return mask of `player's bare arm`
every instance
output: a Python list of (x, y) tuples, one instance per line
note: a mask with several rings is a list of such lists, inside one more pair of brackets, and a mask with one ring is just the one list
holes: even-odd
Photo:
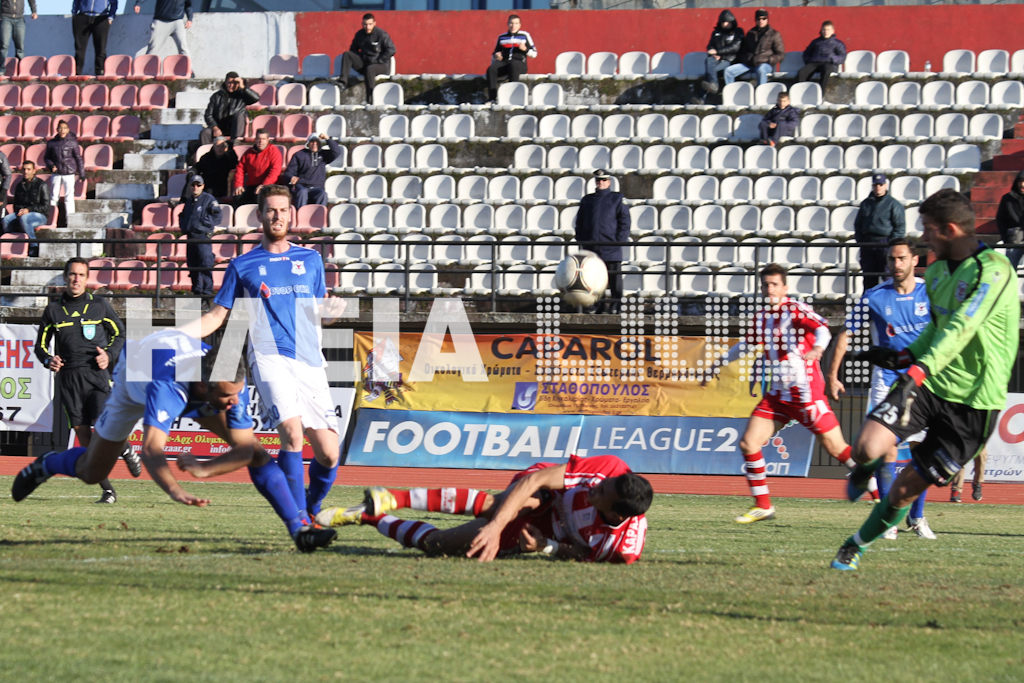
[(196, 497), (186, 492), (177, 481), (168, 465), (164, 452), (168, 435), (161, 430), (145, 424), (143, 434), (143, 442), (141, 454), (141, 459), (150, 475), (160, 488), (164, 490), (172, 500), (183, 504), (202, 507), (209, 504), (209, 500)]
[(178, 457), (178, 468), (189, 473), (196, 478), (209, 478), (224, 475), (244, 467), (250, 466), (261, 467), (269, 461), (270, 457), (258, 442), (252, 429), (232, 429), (227, 426), (226, 412), (196, 420), (203, 428), (215, 434), (231, 447), (230, 450), (216, 457), (203, 461), (190, 454), (184, 454)]
[(540, 530), (533, 525), (527, 524), (520, 533), (520, 550), (525, 553), (536, 552), (544, 552), (546, 549), (553, 559), (570, 560), (583, 560), (587, 555), (590, 548), (582, 548), (576, 545), (568, 543), (559, 543), (551, 539), (544, 537)]
[(221, 327), (227, 318), (230, 310), (218, 304), (213, 304), (208, 312), (202, 315), (198, 320), (194, 320), (177, 328), (182, 333), (196, 339), (201, 339), (207, 337)]
[(839, 371), (842, 366), (843, 360), (849, 348), (849, 334), (845, 329), (836, 336), (836, 341), (833, 356), (828, 375), (826, 379), (828, 396), (833, 400), (838, 401), (841, 395), (845, 393), (845, 387), (839, 378)]

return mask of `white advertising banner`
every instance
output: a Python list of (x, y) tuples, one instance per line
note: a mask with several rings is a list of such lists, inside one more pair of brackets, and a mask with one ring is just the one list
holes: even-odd
[[(1024, 394), (1010, 393), (1007, 398), (1007, 408), (1000, 413), (996, 427), (987, 444), (988, 455), (984, 473), (986, 481), (1024, 482)], [(968, 481), (973, 472), (974, 463), (967, 467), (966, 477)]]
[(52, 428), (53, 373), (39, 363), (33, 351), (38, 327), (34, 325), (0, 324), (0, 431), (24, 431), (49, 432)]

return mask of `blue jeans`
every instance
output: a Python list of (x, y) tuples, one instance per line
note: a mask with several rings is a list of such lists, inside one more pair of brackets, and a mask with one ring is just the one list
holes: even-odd
[(15, 48), (15, 57), (20, 60), (24, 57), (25, 22), (24, 17), (16, 18), (6, 17), (0, 17), (0, 59), (6, 60), (8, 51), (8, 47), (11, 41), (12, 35)]
[(43, 215), (36, 212), (29, 212), (20, 217), (13, 213), (5, 215), (2, 220), (2, 233), (22, 233), (27, 234), (30, 240), (29, 255), (34, 256), (38, 255), (38, 245), (36, 238), (35, 231), (37, 227), (46, 223), (48, 219)]
[(292, 187), (293, 198), (295, 207), (298, 208), (308, 204), (313, 204), (328, 205), (326, 193), (322, 187), (311, 186), (298, 183)]
[(718, 74), (726, 70), (732, 64), (728, 60), (720, 59), (715, 59), (715, 56), (707, 55), (705, 63), (705, 80), (710, 83), (718, 84)]
[(755, 73), (758, 85), (765, 84), (773, 70), (772, 66), (766, 63), (758, 65), (752, 68), (744, 64), (737, 63), (731, 65), (725, 69), (724, 76), (724, 82), (727, 84), (734, 82), (740, 77), (750, 73)]
[(1006, 249), (1005, 254), (1015, 269), (1017, 268), (1024, 254), (1024, 248), (1018, 247)]

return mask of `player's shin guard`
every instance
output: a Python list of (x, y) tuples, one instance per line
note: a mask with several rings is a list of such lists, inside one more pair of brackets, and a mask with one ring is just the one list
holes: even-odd
[(424, 488), (415, 488), (407, 490), (392, 490), (399, 507), (409, 507), (416, 510), (440, 512), (451, 514), (471, 514), (475, 516), (479, 515), (486, 501), (487, 493), (478, 490), (467, 488), (445, 487), (432, 489)]
[(309, 486), (305, 503), (306, 509), (313, 518), (320, 511), (321, 504), (336, 479), (338, 465), (329, 468), (319, 463), (314, 457), (309, 466)]
[(872, 511), (857, 533), (852, 537), (854, 542), (862, 549), (867, 547), (891, 527), (896, 526), (906, 517), (910, 506), (899, 508), (893, 507), (887, 497), (881, 500), (879, 504), (872, 506)]
[(248, 467), (251, 480), (257, 490), (264, 496), (287, 527), (289, 533), (293, 538), (303, 525), (300, 510), (295, 504), (287, 479), (276, 462), (272, 461), (260, 467)]
[(285, 476), (294, 501), (297, 508), (305, 512), (306, 505), (305, 478), (301, 451), (289, 451), (281, 450), (276, 459), (277, 464)]
[(743, 454), (745, 462), (745, 474), (756, 506), (765, 509), (771, 507), (771, 500), (766, 477), (766, 465), (761, 451), (751, 454)]
[(86, 453), (86, 447), (76, 447), (60, 452), (52, 453), (43, 459), (42, 463), (46, 471), (50, 475), (54, 475), (59, 474), (71, 477), (77, 477), (76, 470), (77, 461)]
[(373, 523), (381, 534), (395, 540), (403, 546), (409, 548), (417, 548), (424, 551), (429, 551), (429, 542), (431, 537), (438, 532), (437, 528), (426, 522), (411, 520), (405, 520), (389, 515), (383, 515), (375, 521), (365, 519), (365, 523)]

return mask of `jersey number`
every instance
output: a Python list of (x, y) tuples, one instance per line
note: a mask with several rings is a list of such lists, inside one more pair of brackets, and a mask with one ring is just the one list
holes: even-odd
[(809, 417), (809, 422), (813, 424), (823, 415), (829, 413), (829, 407), (823, 399), (819, 399), (810, 404), (803, 410), (806, 417)]
[(888, 425), (894, 425), (899, 415), (899, 407), (884, 401), (874, 410), (874, 415)]

